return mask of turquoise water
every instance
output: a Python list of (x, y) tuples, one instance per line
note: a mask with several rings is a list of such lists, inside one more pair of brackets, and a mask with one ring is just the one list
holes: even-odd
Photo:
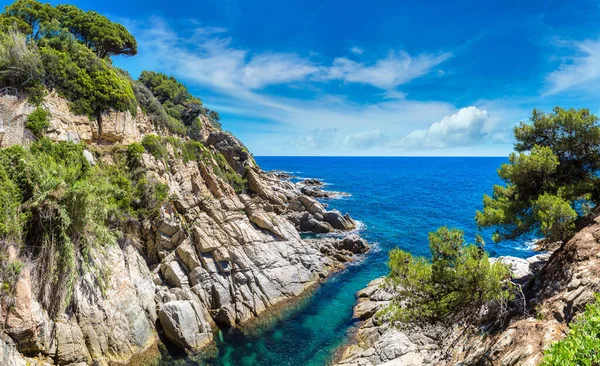
[[(500, 183), (495, 170), (507, 159), (501, 158), (383, 158), (329, 157), (256, 157), (258, 164), (265, 170), (278, 169), (290, 172), (300, 177), (317, 177), (329, 182), (328, 189), (347, 192), (352, 196), (326, 201), (332, 207), (349, 214), (361, 223), (360, 234), (374, 244), (374, 249), (359, 262), (351, 265), (345, 270), (329, 278), (310, 296), (278, 320), (251, 334), (224, 330), (218, 342), (218, 354), (205, 360), (169, 359), (166, 365), (177, 361), (185, 364), (232, 365), (327, 365), (348, 336), (348, 332), (357, 324), (352, 320), (352, 308), (355, 302), (355, 292), (364, 287), (369, 281), (386, 273), (387, 251), (396, 246), (418, 255), (428, 255), (427, 233), (443, 225), (462, 228), (467, 239), (472, 241), (478, 232), (474, 222), (475, 211), (482, 208), (482, 194), (491, 192), (492, 185)], [(491, 231), (480, 232), (488, 244), (486, 248), (492, 256), (505, 255), (524, 257), (531, 255), (533, 251), (523, 242), (505, 242), (495, 245), (491, 240)]]

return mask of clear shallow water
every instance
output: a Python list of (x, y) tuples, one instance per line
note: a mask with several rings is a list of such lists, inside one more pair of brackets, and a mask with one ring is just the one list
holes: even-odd
[[(284, 170), (300, 177), (320, 178), (329, 183), (327, 189), (346, 192), (352, 195), (324, 202), (362, 222), (360, 234), (376, 246), (365, 258), (325, 281), (314, 293), (276, 321), (250, 335), (244, 335), (237, 332), (223, 332), (218, 342), (218, 354), (210, 359), (164, 359), (163, 364), (254, 365), (326, 365), (331, 361), (336, 350), (343, 345), (351, 328), (357, 324), (352, 319), (352, 308), (355, 303), (355, 292), (363, 288), (371, 280), (386, 274), (387, 252), (396, 246), (418, 255), (428, 256), (427, 233), (444, 225), (464, 229), (466, 240), (473, 242), (477, 230), (474, 220), (475, 212), (482, 208), (482, 195), (491, 192), (493, 184), (501, 183), (495, 171), (507, 159), (501, 158), (421, 158), (303, 157), (256, 157), (258, 164), (265, 170)], [(486, 241), (486, 248), (492, 256), (507, 255), (525, 257), (533, 254), (525, 242), (505, 242), (495, 245), (491, 240), (491, 231), (480, 232)]]

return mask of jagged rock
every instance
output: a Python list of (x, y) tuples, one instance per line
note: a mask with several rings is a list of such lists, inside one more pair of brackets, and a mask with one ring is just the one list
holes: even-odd
[[(217, 132), (207, 144), (206, 159), (183, 161), (170, 144), (166, 148), (168, 156), (159, 159), (148, 153), (143, 153), (139, 162), (148, 179), (166, 185), (171, 203), (163, 204), (156, 219), (133, 222), (117, 245), (92, 246), (87, 256), (94, 264), (93, 271), (82, 271), (75, 282), (68, 315), (58, 314), (56, 324), (37, 300), (25, 269), (17, 285), (16, 304), (8, 313), (1, 309), (4, 322), (0, 336), (9, 335), (17, 341), (16, 348), (28, 354), (40, 354), (61, 364), (98, 364), (127, 363), (138, 354), (146, 352), (159, 341), (156, 325), (160, 323), (168, 340), (184, 348), (195, 350), (210, 344), (215, 323), (240, 326), (279, 302), (297, 297), (353, 255), (349, 250), (328, 246), (328, 251), (321, 250), (320, 240), (303, 241), (298, 231), (302, 224), (320, 232), (330, 232), (335, 229), (324, 220), (325, 206), (310, 197), (301, 196), (296, 185), (257, 168), (236, 139)], [(52, 93), (43, 104), (52, 114), (48, 136), (55, 140), (84, 141), (92, 145), (100, 141), (126, 143), (140, 140), (144, 134), (154, 132), (141, 109), (135, 118), (126, 113), (106, 112), (99, 121), (72, 115), (65, 100)], [(234, 189), (213, 171), (215, 151), (221, 151), (237, 172), (244, 172), (250, 187), (248, 194), (236, 196)], [(9, 138), (11, 144), (23, 142), (23, 123), (34, 107), (18, 100), (9, 105), (0, 100), (0, 117), (9, 116), (22, 131)], [(117, 160), (110, 149), (99, 148), (94, 152), (100, 155), (96, 165), (114, 165)], [(20, 355), (14, 353), (8, 341), (0, 349), (15, 362), (20, 362)], [(299, 214), (295, 223), (289, 214)], [(18, 253), (8, 257), (18, 260)]]
[(57, 359), (60, 364), (71, 364), (82, 363), (87, 364), (91, 363), (91, 357), (86, 346), (83, 332), (77, 323), (70, 321), (64, 316), (56, 322)]
[(304, 206), (306, 211), (313, 215), (318, 214), (324, 215), (326, 211), (322, 204), (320, 203), (315, 199), (311, 197), (309, 197), (305, 195), (302, 195), (297, 198), (300, 203)]
[(302, 185), (303, 184), (307, 186), (323, 186), (324, 184), (321, 180), (314, 178), (307, 178), (302, 181)]
[(186, 275), (183, 269), (179, 263), (175, 260), (174, 260), (166, 264), (163, 263), (161, 266), (161, 272), (164, 278), (169, 285), (176, 287), (180, 287), (184, 286), (188, 284), (188, 280)]
[(212, 336), (210, 328), (206, 322), (200, 305), (191, 301), (172, 301), (162, 305), (158, 316), (161, 325), (168, 339), (182, 348), (197, 351), (204, 347), (212, 342)]
[(320, 233), (326, 233), (330, 232), (334, 230), (332, 226), (328, 222), (319, 221), (312, 216), (305, 221), (300, 224), (300, 230), (302, 231)]
[(342, 215), (337, 209), (332, 211), (328, 211), (323, 213), (324, 219), (334, 228), (340, 230), (351, 230), (356, 227), (356, 223), (351, 219), (349, 215)]
[(369, 246), (366, 240), (355, 234), (344, 237), (339, 243), (336, 247), (339, 249), (344, 249), (349, 251), (355, 254), (359, 254), (367, 252), (369, 250)]

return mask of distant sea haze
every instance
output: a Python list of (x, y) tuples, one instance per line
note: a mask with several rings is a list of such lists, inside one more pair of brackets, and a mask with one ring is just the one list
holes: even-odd
[(371, 280), (386, 274), (387, 251), (395, 247), (425, 256), (429, 254), (427, 234), (443, 225), (464, 229), (466, 240), (473, 242), (477, 233), (483, 234), (490, 256), (505, 255), (527, 257), (533, 253), (526, 240), (496, 244), (491, 241), (491, 230), (478, 232), (474, 220), (475, 212), (482, 208), (483, 193), (491, 194), (493, 184), (502, 183), (495, 171), (507, 158), (491, 157), (470, 158), (466, 157), (255, 157), (258, 163), (264, 170), (283, 170), (299, 177), (320, 178), (328, 183), (325, 189), (347, 192), (351, 196), (325, 201), (330, 207), (349, 214), (361, 223), (360, 234), (374, 244), (374, 249), (364, 259), (329, 279), (300, 308), (259, 334), (247, 336), (237, 333), (224, 333), (218, 345), (219, 353), (216, 358), (201, 361), (214, 365), (327, 365), (338, 348), (343, 345), (349, 329), (355, 324), (352, 319), (352, 308), (356, 301), (355, 294)]

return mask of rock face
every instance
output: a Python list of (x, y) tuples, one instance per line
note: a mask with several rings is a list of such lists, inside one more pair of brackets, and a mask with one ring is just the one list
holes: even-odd
[[(151, 222), (147, 220), (134, 225), (118, 245), (93, 248), (88, 255), (95, 269), (82, 274), (76, 282), (68, 311), (52, 319), (36, 299), (35, 285), (31, 283), (28, 266), (17, 283), (14, 306), (0, 308), (3, 329), (0, 333), (0, 364), (21, 365), (25, 363), (68, 365), (126, 363), (154, 348), (160, 337), (190, 352), (197, 352), (213, 343), (213, 331), (220, 326), (239, 326), (258, 316), (269, 308), (300, 295), (345, 262), (368, 249), (368, 244), (356, 236), (346, 239), (302, 240), (299, 233), (300, 227), (323, 232), (341, 232), (356, 227), (351, 218), (336, 211), (328, 211), (317, 200), (300, 194), (300, 187), (275, 175), (262, 172), (240, 142), (228, 133), (205, 131), (211, 159), (185, 162), (170, 149), (168, 158), (158, 159), (147, 153), (142, 154), (141, 163), (149, 178), (168, 185), (170, 202), (162, 207), (160, 216)], [(144, 134), (152, 131), (145, 115), (140, 110), (135, 118), (126, 113), (108, 112), (95, 122), (69, 114), (68, 103), (51, 93), (43, 104), (52, 114), (49, 136), (56, 140), (80, 140), (99, 147), (115, 142), (126, 143), (140, 140)], [(220, 152), (230, 166), (248, 180), (248, 194), (238, 194), (213, 168)], [(111, 149), (96, 149), (105, 153), (93, 163), (109, 165), (112, 160)], [(18, 118), (23, 119), (32, 111), (25, 102), (19, 103)]]

